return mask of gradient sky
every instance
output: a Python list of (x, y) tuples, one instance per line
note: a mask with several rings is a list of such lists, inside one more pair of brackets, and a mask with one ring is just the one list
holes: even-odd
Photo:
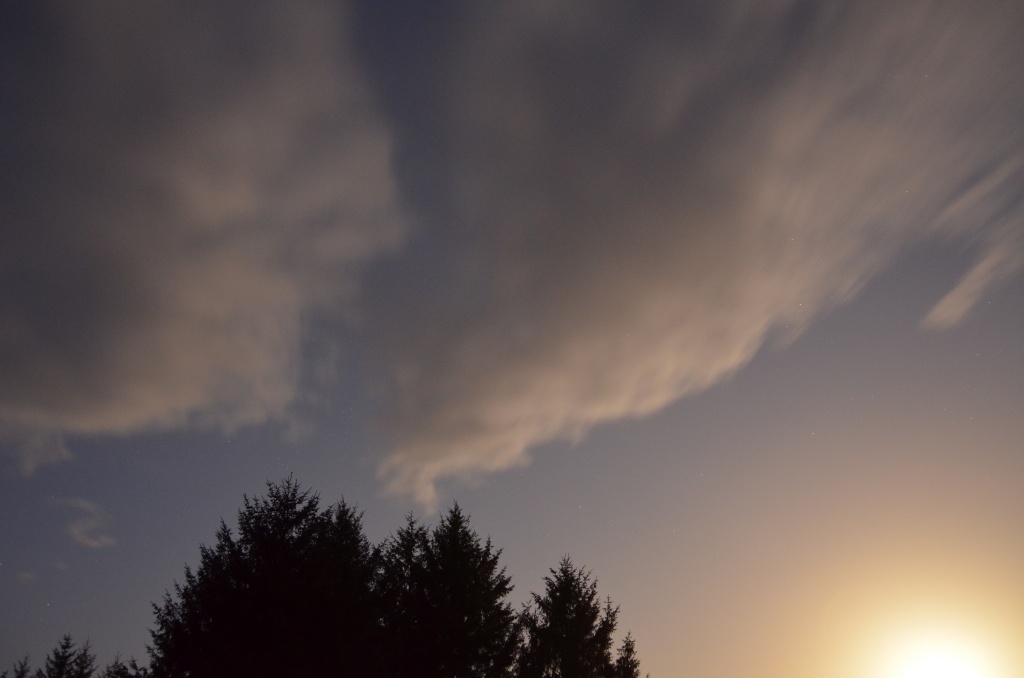
[(1024, 254), (1024, 7), (1013, 1), (789, 0), (647, 3), (546, 0), (506, 3), (300, 0), (177, 5), (128, 1), (3, 3), (0, 17), (0, 667), (30, 651), (37, 665), (65, 632), (90, 641), (101, 660), (145, 652), (151, 608), (242, 500), (290, 473), (329, 502), (343, 497), (364, 510), (369, 539), (380, 542), (413, 511), (429, 520), (456, 499), (503, 551), (519, 603), (565, 553), (590, 568), (635, 635), (644, 670), (660, 678), (870, 678), (872, 656), (888, 635), (935, 623), (961, 628), (997, 648), (1008, 678), (1024, 675)]

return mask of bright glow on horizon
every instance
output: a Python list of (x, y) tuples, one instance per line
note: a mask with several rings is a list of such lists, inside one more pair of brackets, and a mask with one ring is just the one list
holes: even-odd
[(922, 630), (895, 636), (881, 654), (877, 669), (870, 678), (1008, 678), (998, 667), (991, 649), (968, 634), (957, 630), (943, 628)]

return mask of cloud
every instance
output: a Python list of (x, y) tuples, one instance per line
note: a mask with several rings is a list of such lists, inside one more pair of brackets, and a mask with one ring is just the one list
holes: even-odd
[(987, 290), (1016, 273), (1024, 262), (1024, 251), (1019, 242), (1011, 241), (995, 243), (964, 277), (959, 284), (938, 302), (923, 320), (923, 324), (927, 327), (938, 329), (948, 328), (960, 323)]
[(74, 519), (68, 524), (67, 533), (76, 544), (94, 549), (101, 549), (116, 545), (116, 539), (102, 532), (110, 519), (110, 515), (99, 507), (96, 503), (80, 498), (71, 498), (63, 501), (62, 503), (79, 511), (80, 515)]
[[(1004, 234), (1018, 231), (1024, 214), (1024, 140), (1020, 137), (1023, 11), (995, 1), (965, 8), (924, 2), (669, 3), (639, 8), (630, 3), (567, 2), (477, 6), (443, 54), (413, 57), (443, 71), (442, 85), (416, 99), (414, 130), (431, 120), (448, 153), (434, 162), (444, 197), (419, 202), (418, 217), (427, 225), (392, 267), (408, 272), (398, 283), (383, 276), (365, 302), (375, 346), (395, 377), (385, 423), (396, 444), (380, 469), (390, 488), (432, 503), (439, 479), (475, 477), (528, 462), (528, 449), (550, 440), (578, 439), (599, 423), (647, 415), (726, 378), (746, 363), (770, 337), (791, 338), (822, 312), (848, 300), (902, 250), (927, 240), (993, 243), (960, 285), (929, 314), (926, 324), (943, 327), (959, 321), (990, 283), (1016, 269), (1022, 243)], [(414, 180), (422, 149), (408, 142), (397, 150)], [(431, 263), (418, 253), (438, 248), (445, 254)]]
[(0, 443), (4, 442), (4, 438), (15, 441), (17, 445), (20, 469), (24, 475), (31, 475), (39, 467), (47, 464), (65, 461), (71, 458), (71, 454), (61, 434), (53, 431), (33, 429), (14, 431), (8, 427), (0, 438)]
[(824, 311), (849, 300), (903, 250), (934, 240), (978, 251), (979, 261), (922, 321), (937, 329), (961, 322), (985, 292), (1020, 268), (1024, 185), (1023, 9), (995, 0), (959, 5), (906, 0), (627, 3), (615, 2), (431, 3), (411, 19), (372, 2), (307, 1), (181, 7), (132, 3), (11, 5), (0, 20), (0, 149), (9, 169), (0, 184), (0, 442), (16, 448), (24, 470), (67, 456), (66, 438), (185, 428), (224, 429), (288, 418), (297, 401), (316, 398), (347, 349), (337, 335), (319, 358), (310, 355), (313, 328), (341, 326), (372, 352), (383, 385), (381, 426), (393, 443), (379, 468), (389, 488), (431, 502), (445, 479), (472, 480), (528, 461), (529, 450), (551, 440), (578, 440), (600, 423), (645, 415), (730, 377), (768, 341), (792, 339)]
[(62, 440), (69, 435), (122, 434), (162, 428), (233, 427), (284, 418), (304, 387), (303, 328), (317, 313), (340, 315), (351, 302), (363, 264), (401, 241), (402, 223), (389, 166), (392, 142), (353, 63), (344, 8), (326, 1), (183, 7), (119, 2), (94, 5), (36, 3), (5, 9), (0, 75), (4, 102), (0, 111), (0, 142), (6, 168), (0, 187), (0, 443), (14, 447), (24, 470), (67, 456)]
[(34, 572), (26, 570), (22, 570), (17, 573), (16, 578), (19, 583), (24, 584), (31, 584), (38, 580), (38, 574)]

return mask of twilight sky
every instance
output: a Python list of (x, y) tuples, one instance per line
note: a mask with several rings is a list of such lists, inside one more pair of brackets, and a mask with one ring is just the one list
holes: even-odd
[(64, 632), (90, 639), (104, 662), (118, 652), (142, 656), (155, 602), (248, 494), (292, 472), (329, 502), (343, 497), (365, 509), (368, 536), (379, 542), (412, 510), (430, 520), (455, 498), (504, 552), (519, 601), (566, 552), (593, 570), (601, 590), (622, 605), (622, 630), (633, 629), (645, 670), (663, 678), (873, 678), (869, 664), (886, 636), (931, 623), (965, 628), (1001, 652), (1007, 678), (1024, 671), (1024, 331), (1024, 7), (1011, 0), (955, 2), (785, 0), (641, 3), (552, 0), (505, 3), (301, 0), (170, 5), (125, 1), (3, 4), (0, 15), (0, 668), (29, 651), (38, 663)]

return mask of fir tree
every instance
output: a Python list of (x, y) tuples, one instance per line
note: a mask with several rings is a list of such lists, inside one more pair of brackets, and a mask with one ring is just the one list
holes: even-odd
[(519, 660), (519, 677), (524, 678), (614, 678), (616, 666), (611, 657), (612, 639), (617, 623), (618, 609), (607, 599), (602, 603), (598, 596), (596, 583), (588, 571), (574, 566), (567, 556), (545, 579), (546, 589), (544, 595), (533, 594), (532, 606), (523, 611), (525, 640)]
[(95, 672), (95, 656), (90, 652), (91, 648), (88, 640), (77, 650), (70, 634), (64, 636), (56, 648), (46, 658), (44, 668), (36, 671), (35, 678), (90, 678)]
[[(27, 654), (21, 658), (22, 659), (15, 663), (12, 668), (13, 674), (10, 675), (10, 678), (29, 678), (31, 673), (30, 658)], [(0, 678), (8, 678), (9, 674), (6, 670), (2, 673), (0, 673)]]
[(364, 676), (376, 674), (377, 607), (373, 599), (374, 553), (362, 532), (361, 515), (343, 502), (321, 511), (318, 498), (289, 478), (278, 484), (268, 483), (267, 498), (245, 499), (239, 514), (237, 539), (222, 520), (215, 546), (200, 548), (200, 566), (194, 571), (186, 566), (185, 579), (155, 607), (156, 627), (152, 632), (152, 672), (158, 678), (175, 677), (206, 678), (305, 676)]
[(510, 675), (517, 644), (516, 616), (506, 599), (512, 588), (510, 578), (500, 564), (501, 551), (494, 548), (490, 540), (482, 540), (470, 526), (468, 518), (457, 504), (429, 532), (410, 517), (405, 528), (399, 530), (384, 548), (379, 589), (385, 605), (384, 616), (389, 646), (396, 648), (391, 675), (454, 678), (500, 677)]

